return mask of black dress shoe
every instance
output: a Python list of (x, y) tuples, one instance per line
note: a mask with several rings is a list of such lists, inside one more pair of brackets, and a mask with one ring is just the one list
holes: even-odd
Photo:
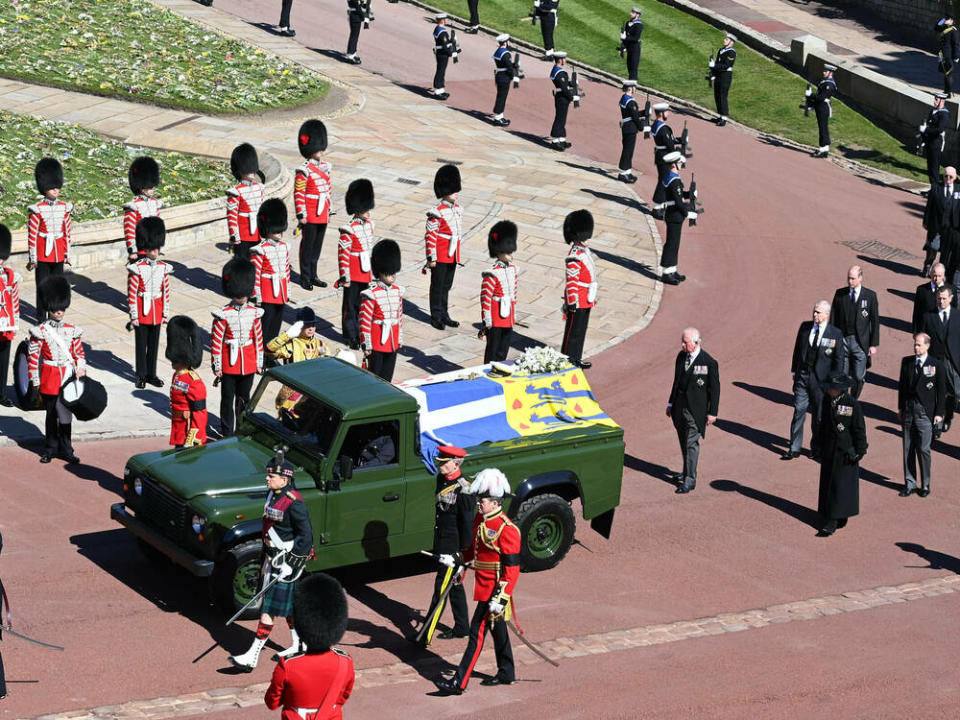
[(443, 320), (443, 324), (447, 327), (456, 328), (460, 326), (459, 322), (451, 319), (448, 317)]
[(495, 674), (495, 676), (487, 678), (481, 681), (480, 685), (486, 686), (509, 685), (515, 684), (516, 680), (512, 679), (501, 678), (501, 676)]
[(944, 433), (949, 431), (951, 426), (951, 421), (943, 421), (941, 424), (941, 428), (942, 428), (941, 432)]
[(578, 367), (584, 370), (592, 368), (592, 362), (588, 361), (581, 360), (573, 363)]
[(900, 497), (908, 497), (918, 490), (915, 488), (907, 488), (905, 487), (898, 493)]
[(572, 147), (572, 143), (568, 141), (563, 141), (562, 144), (565, 148), (569, 148)]
[(819, 462), (821, 461), (821, 457), (820, 455), (815, 453), (811, 453), (811, 459), (815, 462)]
[(826, 523), (817, 534), (818, 537), (826, 537), (830, 536), (836, 532), (838, 525), (837, 520), (831, 520)]
[(320, 288), (325, 288), (329, 285), (324, 281), (316, 277), (314, 277), (312, 281), (313, 285)]
[(146, 379), (146, 383), (150, 384), (151, 386), (158, 387), (163, 387), (164, 383), (163, 380), (155, 376)]
[(455, 676), (452, 678), (440, 678), (435, 681), (435, 685), (439, 691), (445, 695), (462, 695), (464, 691), (460, 686), (459, 679)]
[(685, 275), (681, 274), (678, 272), (674, 272), (673, 274), (676, 279), (680, 282), (682, 282), (686, 280), (687, 279)]
[(841, 529), (845, 527), (846, 526), (848, 522), (848, 518), (841, 518), (836, 521), (837, 529)]
[(682, 485), (675, 490), (675, 494), (686, 494), (692, 491), (694, 487), (685, 485)]
[(445, 323), (441, 320), (431, 320), (430, 325), (436, 329), (442, 330), (446, 328)]
[(40, 463), (47, 464), (51, 462), (53, 455), (50, 451), (46, 450), (41, 454), (40, 459), (39, 458)]
[(146, 386), (146, 380), (143, 378), (138, 378), (134, 386), (138, 389), (144, 389)]
[(312, 291), (313, 289), (313, 285), (310, 281), (301, 279), (300, 284), (303, 289), (308, 291)]
[(13, 401), (4, 395), (5, 396), (0, 396), (0, 405), (7, 407), (11, 407), (14, 405)]
[(720, 118), (717, 123), (718, 128), (719, 127), (723, 127), (727, 124), (727, 120), (724, 118)]
[(679, 285), (680, 281), (677, 277), (675, 273), (669, 273), (661, 276), (661, 280), (664, 284), (673, 285)]
[(930, 493), (930, 492), (929, 488), (923, 488), (918, 491), (917, 491), (919, 496), (922, 497), (927, 497)]
[(279, 29), (279, 35), (286, 37), (293, 37), (297, 34), (292, 28), (287, 27)]
[(59, 457), (66, 461), (68, 465), (69, 464), (76, 464), (80, 463), (80, 458), (72, 451), (68, 452), (60, 453)]
[(504, 127), (509, 126), (511, 121), (506, 118), (502, 118), (496, 121), (496, 122), (499, 126)]
[(786, 451), (781, 457), (782, 460), (791, 460), (800, 457), (801, 453), (798, 451)]
[(466, 637), (468, 633), (466, 632), (459, 632), (452, 629), (448, 629), (443, 631), (437, 635), (438, 638), (446, 640), (448, 639), (461, 638)]

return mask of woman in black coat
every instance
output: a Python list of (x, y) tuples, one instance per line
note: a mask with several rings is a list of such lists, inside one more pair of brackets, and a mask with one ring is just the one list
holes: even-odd
[(859, 403), (848, 391), (852, 381), (843, 373), (833, 373), (828, 378), (824, 386), (830, 401), (823, 403), (820, 428), (821, 463), (818, 508), (819, 513), (825, 517), (826, 523), (820, 531), (819, 536), (828, 536), (846, 525), (847, 519), (859, 513), (859, 462), (867, 451), (866, 431), (863, 413)]

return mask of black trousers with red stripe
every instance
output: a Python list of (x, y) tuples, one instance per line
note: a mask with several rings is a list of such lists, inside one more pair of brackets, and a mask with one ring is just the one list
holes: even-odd
[(471, 675), (483, 648), (484, 640), (488, 629), (493, 638), (496, 661), (498, 670), (497, 675), (503, 682), (513, 682), (515, 678), (515, 666), (506, 621), (501, 618), (492, 623), (488, 620), (488, 603), (480, 602), (477, 606), (471, 622), (468, 643), (464, 654), (455, 676), (461, 688), (466, 689)]
[(578, 362), (582, 361), (583, 347), (589, 321), (590, 308), (579, 308), (566, 313), (564, 334), (561, 348), (561, 352), (567, 355), (571, 362)]

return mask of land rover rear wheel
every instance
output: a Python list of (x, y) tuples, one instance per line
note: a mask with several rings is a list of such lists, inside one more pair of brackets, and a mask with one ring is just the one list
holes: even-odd
[(550, 569), (557, 565), (567, 553), (573, 541), (575, 532), (575, 517), (569, 502), (554, 494), (542, 494), (524, 501), (520, 507), (515, 520), (521, 535), (521, 568), (525, 571), (537, 571)]

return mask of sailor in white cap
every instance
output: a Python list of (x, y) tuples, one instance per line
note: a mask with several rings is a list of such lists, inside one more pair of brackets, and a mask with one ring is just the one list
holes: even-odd
[(495, 63), (495, 75), (496, 97), (493, 113), (493, 123), (502, 126), (508, 126), (511, 122), (503, 116), (511, 82), (518, 87), (522, 74), (519, 67), (519, 55), (510, 51), (507, 45), (511, 38), (509, 34), (503, 33), (496, 37), (498, 48), (493, 55)]
[(554, 30), (558, 21), (558, 8), (560, 0), (534, 0), (534, 6), (532, 20), (535, 23), (538, 18), (540, 21), (543, 45), (545, 49), (545, 58), (553, 58), (555, 54), (554, 45)]
[(566, 139), (566, 121), (570, 103), (580, 99), (564, 67), (566, 62), (567, 53), (563, 51), (556, 51), (553, 53), (554, 65), (550, 74), (550, 78), (554, 85), (553, 93), (554, 97), (555, 115), (549, 138), (549, 142), (554, 149), (562, 152), (572, 145)]
[(938, 69), (944, 76), (944, 90), (948, 95), (952, 95), (952, 74), (960, 57), (960, 33), (951, 14), (947, 14), (936, 23), (936, 29), (938, 36)]
[[(653, 196), (654, 208), (653, 214), (656, 219), (662, 219), (662, 212), (657, 208), (663, 204), (665, 191), (661, 182), (670, 169), (669, 165), (664, 160), (664, 156), (680, 149), (671, 127), (667, 123), (670, 109), (670, 105), (664, 101), (651, 106), (655, 116), (650, 132), (654, 141), (655, 157), (655, 164), (657, 168), (658, 180)], [(680, 163), (686, 162), (681, 153)]]
[(636, 81), (638, 77), (638, 67), (641, 55), (641, 37), (643, 30), (643, 24), (640, 18), (642, 11), (639, 7), (635, 6), (631, 8), (630, 17), (621, 29), (619, 49), (621, 57), (626, 53), (626, 59), (628, 79)]
[(933, 109), (931, 109), (927, 119), (919, 128), (919, 134), (923, 143), (927, 165), (928, 176), (932, 189), (940, 181), (940, 161), (945, 143), (945, 134), (949, 124), (949, 111), (945, 106), (945, 102), (949, 95), (944, 92), (939, 92), (934, 95)]
[(447, 13), (441, 12), (435, 14), (434, 18), (436, 25), (433, 32), (434, 50), (436, 61), (436, 69), (432, 89), (427, 93), (441, 100), (446, 100), (449, 96), (445, 89), (445, 75), (447, 66), (451, 57), (457, 59), (457, 47), (453, 36), (446, 26)]
[(687, 278), (678, 272), (678, 258), (683, 222), (689, 218), (695, 218), (696, 214), (694, 204), (689, 192), (684, 191), (683, 183), (678, 173), (683, 156), (678, 150), (664, 154), (663, 161), (667, 171), (658, 183), (658, 189), (662, 189), (663, 200), (659, 203), (667, 228), (666, 240), (663, 246), (660, 263), (662, 269), (661, 280), (666, 284), (677, 285)]
[(638, 83), (634, 80), (627, 80), (622, 83), (623, 92), (619, 101), (620, 119), (622, 142), (622, 150), (620, 158), (618, 180), (627, 183), (634, 183), (637, 179), (632, 170), (632, 161), (638, 132), (642, 130), (646, 123), (646, 119), (641, 113), (633, 94)]
[(480, 23), (478, 9), (479, 0), (467, 0), (468, 7), (470, 14), (469, 24), (463, 31), (469, 34), (475, 34), (479, 31)]
[(819, 148), (812, 153), (812, 157), (824, 158), (828, 156), (830, 143), (829, 121), (832, 116), (831, 98), (837, 93), (837, 87), (833, 75), (837, 67), (826, 63), (823, 68), (823, 78), (819, 83), (815, 93), (808, 87), (805, 94), (806, 98), (806, 106), (814, 108), (818, 124), (819, 138)]
[(711, 59), (709, 66), (710, 75), (713, 79), (714, 98), (718, 115), (717, 125), (721, 127), (725, 125), (729, 114), (728, 95), (732, 80), (733, 67), (737, 54), (733, 46), (737, 39), (732, 33), (726, 33), (722, 47), (717, 51), (715, 60)]

